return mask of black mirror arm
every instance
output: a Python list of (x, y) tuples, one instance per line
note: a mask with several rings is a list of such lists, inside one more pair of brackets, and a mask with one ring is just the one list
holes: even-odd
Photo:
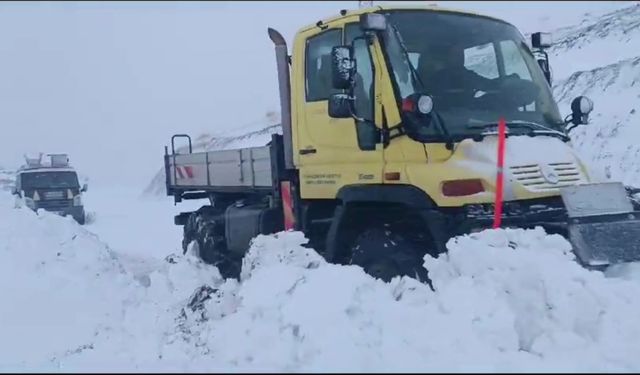
[(572, 130), (579, 126), (580, 125), (574, 124), (573, 125), (568, 127), (567, 129), (566, 127), (566, 132), (568, 133), (572, 132), (570, 131)]

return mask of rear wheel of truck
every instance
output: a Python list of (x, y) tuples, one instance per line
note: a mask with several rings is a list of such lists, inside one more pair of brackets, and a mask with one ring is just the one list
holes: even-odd
[(191, 243), (195, 241), (195, 248), (197, 256), (205, 263), (213, 265), (217, 267), (222, 277), (227, 278), (238, 278), (240, 273), (241, 265), (241, 259), (237, 259), (231, 255), (227, 249), (224, 230), (224, 218), (221, 212), (210, 210), (200, 210), (190, 216), (184, 228), (183, 248), (186, 250)]

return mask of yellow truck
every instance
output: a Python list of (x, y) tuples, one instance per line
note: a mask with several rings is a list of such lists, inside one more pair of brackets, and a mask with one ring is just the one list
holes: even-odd
[(423, 268), (423, 255), (446, 252), (446, 243), (451, 237), (491, 227), (494, 221), (497, 173), (497, 122), (503, 118), (506, 126), (502, 227), (539, 227), (566, 237), (573, 245), (577, 260), (585, 267), (604, 268), (611, 264), (640, 260), (640, 211), (631, 191), (620, 183), (595, 181), (570, 144), (570, 129), (587, 123), (593, 104), (586, 96), (574, 99), (569, 116), (562, 118), (550, 89), (551, 76), (545, 48), (550, 46), (547, 33), (533, 33), (530, 48), (522, 34), (511, 24), (495, 18), (431, 6), (416, 7), (378, 6), (354, 11), (341, 10), (339, 15), (300, 29), (294, 37), (291, 56), (283, 36), (272, 28), (267, 33), (275, 46), (281, 106), (281, 134), (275, 134), (268, 145), (243, 149), (176, 153), (174, 140), (188, 135), (175, 135), (165, 150), (166, 193), (178, 203), (184, 199), (209, 199), (210, 203), (193, 212), (183, 212), (175, 217), (175, 224), (184, 226), (183, 249), (191, 245), (204, 261), (217, 265), (224, 277), (238, 277), (242, 258), (254, 236), (286, 230), (304, 231), (310, 245), (331, 262), (358, 265), (371, 275), (387, 280), (399, 274), (428, 280), (428, 271)]

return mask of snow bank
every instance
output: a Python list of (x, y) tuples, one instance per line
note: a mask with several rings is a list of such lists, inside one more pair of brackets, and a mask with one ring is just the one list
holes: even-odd
[(73, 220), (13, 207), (7, 195), (0, 194), (0, 273), (3, 302), (0, 306), (0, 369), (7, 371), (297, 371), (386, 371), (640, 371), (640, 325), (636, 324), (640, 311), (640, 265), (627, 265), (605, 274), (583, 270), (574, 261), (568, 242), (557, 236), (546, 235), (542, 230), (507, 230), (487, 231), (450, 240), (448, 255), (424, 259), (433, 280), (434, 290), (409, 278), (397, 278), (388, 283), (371, 278), (358, 267), (329, 264), (313, 250), (303, 247), (307, 240), (297, 231), (257, 237), (244, 260), (240, 280), (221, 281), (216, 269), (188, 256), (172, 256), (160, 261), (116, 253)]
[[(327, 264), (314, 252), (301, 246), (306, 240), (298, 233), (284, 233), (274, 236), (257, 238), (245, 260), (241, 284), (204, 302), (194, 317), (186, 317), (182, 323), (206, 347), (192, 363), (191, 370), (232, 367), (242, 371), (594, 371), (637, 371), (640, 367), (636, 351), (640, 344), (640, 328), (636, 321), (640, 308), (638, 281), (604, 277), (603, 273), (585, 271), (575, 263), (568, 243), (559, 236), (549, 236), (539, 229), (489, 231), (452, 240), (449, 244), (450, 254), (436, 259), (428, 257), (424, 262), (431, 270), (435, 291), (409, 278), (398, 278), (387, 284), (369, 277), (358, 267)], [(227, 306), (227, 311), (221, 314), (221, 306)], [(636, 271), (626, 269), (627, 275)]]
[(181, 304), (198, 285), (219, 282), (217, 270), (190, 258), (174, 257), (159, 263), (116, 253), (69, 217), (63, 218), (41, 210), (38, 214), (28, 209), (14, 209), (14, 198), (0, 191), (0, 296), (0, 371), (114, 371), (135, 369), (138, 363), (154, 363), (157, 359), (158, 345), (162, 342), (163, 328), (173, 323), (167, 311), (172, 304)]

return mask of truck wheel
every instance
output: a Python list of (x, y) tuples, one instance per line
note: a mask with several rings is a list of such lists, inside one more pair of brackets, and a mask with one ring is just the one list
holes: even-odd
[(189, 215), (185, 224), (183, 227), (183, 235), (182, 242), (183, 254), (186, 254), (189, 245), (194, 241), (196, 241), (196, 235), (199, 229), (197, 223), (201, 221), (203, 216), (205, 216), (210, 218), (222, 213), (216, 211), (213, 207), (207, 206), (202, 206), (198, 211), (193, 212)]
[(428, 248), (428, 242), (420, 235), (411, 233), (396, 226), (378, 224), (366, 229), (357, 236), (352, 247), (350, 263), (361, 266), (367, 274), (387, 282), (396, 276), (409, 276), (424, 282), (429, 282), (427, 270), (423, 266), (423, 257)]
[(86, 221), (86, 216), (83, 212), (83, 214), (76, 218), (76, 220), (80, 225), (84, 225)]
[(194, 216), (193, 225), (193, 238), (196, 242), (198, 250), (198, 255), (205, 263), (213, 265), (217, 267), (222, 277), (227, 278), (239, 278), (241, 267), (241, 260), (231, 255), (227, 249), (224, 234), (224, 228), (223, 217), (210, 212), (199, 212)]
[(198, 214), (197, 212), (190, 214), (185, 225), (183, 227), (183, 237), (182, 242), (183, 254), (186, 254), (188, 247), (195, 239), (195, 220)]

